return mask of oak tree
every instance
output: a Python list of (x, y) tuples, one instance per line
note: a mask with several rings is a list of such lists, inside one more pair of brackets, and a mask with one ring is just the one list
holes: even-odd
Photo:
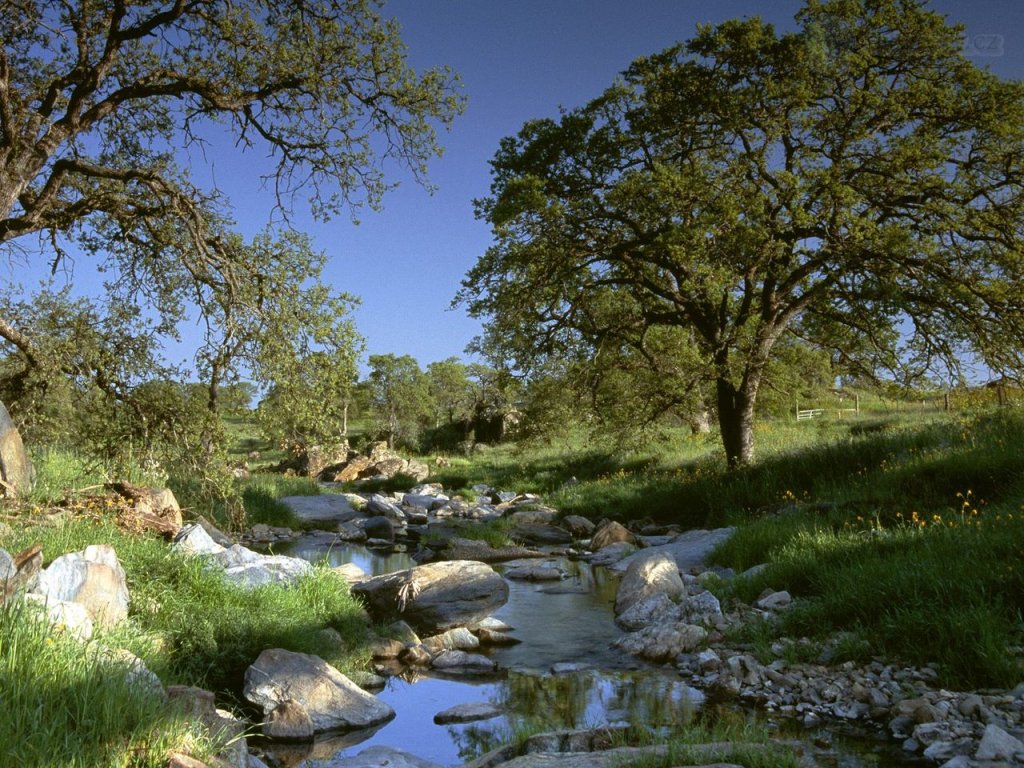
[(963, 31), (913, 0), (809, 0), (796, 17), (796, 30), (782, 34), (758, 18), (701, 27), (691, 40), (637, 61), (603, 95), (554, 119), (533, 120), (502, 143), (493, 161), (492, 195), (478, 202), (478, 214), (493, 227), (494, 243), (466, 276), (459, 298), (498, 335), (518, 339), (517, 363), (523, 367), (587, 338), (594, 300), (608, 290), (627, 297), (642, 328), (675, 327), (688, 332), (714, 385), (717, 415), (727, 459), (734, 466), (754, 459), (753, 415), (758, 392), (780, 340), (790, 332), (826, 349), (851, 350), (860, 360), (911, 361), (922, 369), (956, 371), (968, 350), (998, 370), (1020, 369), (1024, 347), (1024, 302), (1017, 287), (1024, 276), (1024, 85), (1001, 80), (963, 56)]
[[(423, 183), (426, 162), (439, 153), (437, 130), (447, 126), (463, 107), (454, 75), (443, 67), (418, 74), (408, 65), (396, 22), (381, 18), (374, 0), (31, 0), (0, 0), (0, 256), (36, 272), (72, 271), (83, 256), (105, 274), (108, 304), (145, 306), (156, 334), (168, 336), (191, 311), (212, 322), (260, 308), (248, 302), (305, 275), (282, 275), (274, 259), (254, 260), (252, 248), (235, 247), (229, 203), (215, 186), (198, 182), (178, 160), (191, 149), (190, 164), (206, 162), (206, 141), (223, 133), (237, 148), (270, 158), (266, 181), (275, 194), (278, 219), (287, 222), (301, 196), (320, 219), (365, 205), (377, 207), (390, 184), (384, 173), (389, 163), (404, 168)], [(16, 317), (0, 314), (0, 337), (31, 358), (42, 350)], [(210, 396), (215, 402), (219, 360), (208, 346), (199, 362), (212, 374)], [(125, 385), (108, 381), (112, 391)]]

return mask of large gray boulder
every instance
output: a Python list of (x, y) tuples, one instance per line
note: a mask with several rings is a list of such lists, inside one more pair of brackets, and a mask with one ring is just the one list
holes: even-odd
[(672, 624), (653, 625), (628, 634), (614, 642), (615, 647), (637, 656), (658, 662), (672, 661), (680, 654), (695, 651), (707, 637), (707, 631), (701, 627), (680, 622)]
[[(705, 564), (708, 557), (716, 547), (730, 538), (736, 528), (729, 527), (709, 530), (698, 529), (685, 532), (676, 537), (669, 543), (650, 547), (642, 551), (644, 555), (656, 551), (672, 556), (680, 572), (688, 572)], [(636, 558), (640, 557), (642, 553), (637, 553), (609, 566), (612, 571), (625, 571)]]
[(686, 595), (686, 588), (683, 582), (675, 559), (667, 553), (658, 551), (641, 553), (633, 559), (622, 578), (617, 591), (615, 605), (615, 614), (619, 615), (651, 595), (657, 593), (663, 593), (672, 600)]
[(247, 700), (263, 708), (264, 713), (269, 715), (285, 702), (291, 700), (290, 708), (300, 707), (305, 710), (315, 732), (368, 727), (389, 721), (396, 714), (390, 706), (363, 690), (333, 667), (318, 657), (279, 649), (269, 649), (262, 652), (256, 661), (245, 673), (243, 694)]
[(0, 479), (3, 483), (0, 487), (0, 496), (22, 494), (30, 488), (33, 477), (33, 468), (24, 447), (21, 437), (4, 404), (0, 401)]
[(487, 617), (508, 600), (509, 589), (506, 581), (488, 565), (474, 561), (457, 560), (429, 564), (366, 580), (352, 587), (352, 592), (364, 600), (368, 610), (375, 619), (386, 621), (401, 618), (422, 634), (434, 634), (454, 627), (468, 625)]
[(66, 554), (54, 560), (49, 567), (40, 573), (38, 583), (34, 591), (43, 596), (47, 603), (65, 601), (81, 604), (87, 609), (94, 623), (104, 627), (113, 627), (128, 617), (129, 595), (124, 571), (118, 560), (114, 549), (106, 544), (87, 546), (84, 551)]

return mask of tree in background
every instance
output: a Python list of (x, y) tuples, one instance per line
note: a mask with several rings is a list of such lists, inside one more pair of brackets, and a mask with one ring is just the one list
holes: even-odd
[[(438, 153), (437, 126), (447, 127), (462, 107), (453, 74), (443, 68), (417, 74), (408, 66), (396, 23), (380, 19), (371, 0), (210, 0), (166, 3), (156, 0), (54, 3), (37, 0), (0, 2), (0, 253), (34, 271), (72, 271), (71, 244), (107, 275), (107, 297), (89, 306), (89, 317), (103, 324), (99, 312), (126, 306), (142, 306), (155, 320), (146, 335), (167, 337), (193, 311), (208, 325), (207, 344), (197, 361), (208, 379), (212, 408), (230, 367), (242, 318), (266, 311), (260, 302), (304, 280), (304, 272), (290, 274), (260, 241), (247, 247), (231, 234), (229, 206), (217, 189), (201, 189), (175, 161), (176, 152), (202, 146), (211, 129), (226, 132), (236, 144), (275, 158), (268, 179), (285, 222), (298, 196), (306, 196), (314, 214), (324, 220), (346, 208), (378, 207), (385, 191), (384, 160), (396, 162), (424, 182), (425, 163)], [(0, 313), (0, 338), (17, 348), (27, 362), (40, 364), (49, 346), (19, 314)], [(132, 383), (112, 377), (113, 366), (87, 364), (76, 372), (98, 376), (97, 385), (112, 398), (127, 395)], [(115, 353), (113, 337), (94, 338)], [(50, 368), (68, 373), (61, 361)]]
[(471, 419), (474, 401), (473, 385), (469, 377), (469, 368), (456, 357), (451, 357), (444, 360), (428, 364), (426, 371), (430, 396), (435, 406), (434, 427), (440, 427), (444, 424), (450, 425), (467, 422)]
[(635, 62), (618, 82), (590, 103), (554, 119), (528, 121), (517, 136), (504, 139), (494, 159), (492, 196), (478, 202), (478, 215), (492, 224), (495, 242), (467, 275), (458, 299), (491, 326), (490, 336), (515, 338), (513, 365), (524, 366), (569, 344), (589, 327), (591, 307), (608, 291), (627, 296), (643, 328), (676, 327), (691, 335), (702, 364), (712, 375), (723, 448), (732, 467), (754, 457), (753, 415), (758, 393), (781, 339), (794, 332), (818, 346), (839, 345), (851, 333), (880, 360), (907, 360), (956, 375), (964, 348), (972, 349), (996, 370), (1021, 370), (1024, 345), (1024, 315), (1017, 294), (1024, 272), (1019, 224), (1024, 216), (1024, 85), (1000, 80), (963, 57), (963, 31), (909, 0), (810, 2), (798, 15), (799, 30), (781, 35), (758, 18), (703, 27), (692, 40)]
[(386, 439), (391, 449), (399, 445), (416, 448), (421, 431), (432, 422), (435, 406), (431, 397), (429, 380), (413, 357), (406, 355), (385, 354), (381, 355), (370, 355), (368, 360), (370, 368), (368, 381), (377, 433)]

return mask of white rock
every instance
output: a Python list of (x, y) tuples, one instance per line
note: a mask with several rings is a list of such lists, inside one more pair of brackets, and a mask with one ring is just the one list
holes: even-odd
[(197, 523), (191, 523), (183, 527), (174, 538), (173, 548), (183, 553), (192, 555), (215, 554), (224, 551), (224, 547), (216, 543), (201, 525)]
[(986, 727), (977, 751), (975, 755), (975, 759), (983, 761), (1008, 760), (1013, 758), (1016, 753), (1024, 753), (1024, 743), (994, 724), (990, 724)]
[(48, 624), (56, 631), (63, 632), (74, 639), (83, 642), (88, 640), (92, 637), (94, 630), (93, 622), (89, 612), (84, 605), (68, 601), (50, 599), (43, 595), (31, 593), (26, 595), (26, 599), (37, 604), (46, 612)]
[(616, 618), (616, 622), (625, 629), (633, 631), (652, 625), (678, 622), (681, 617), (680, 606), (673, 602), (665, 592), (656, 592), (634, 604)]
[(763, 610), (777, 610), (788, 606), (792, 601), (792, 597), (788, 591), (778, 591), (770, 594), (756, 601), (755, 606)]
[(622, 577), (617, 591), (615, 603), (615, 614), (619, 615), (648, 596), (658, 592), (666, 594), (670, 598), (676, 598), (685, 595), (686, 591), (675, 560), (670, 555), (663, 552), (653, 552), (649, 554), (642, 553), (633, 560)]
[(35, 591), (53, 601), (66, 601), (80, 603), (87, 608), (93, 621), (107, 627), (112, 627), (125, 619), (128, 613), (129, 595), (124, 572), (112, 547), (108, 545), (91, 545), (81, 552), (70, 553), (57, 558), (40, 575)]

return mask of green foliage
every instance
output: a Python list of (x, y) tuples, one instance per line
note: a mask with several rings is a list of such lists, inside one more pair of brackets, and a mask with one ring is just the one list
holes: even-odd
[[(589, 103), (552, 119), (530, 120), (517, 135), (503, 140), (493, 162), (492, 195), (477, 202), (477, 215), (491, 223), (495, 241), (465, 278), (458, 300), (488, 324), (484, 340), (516, 369), (529, 373), (553, 359), (579, 362), (596, 375), (607, 376), (634, 351), (645, 354), (634, 371), (680, 360), (677, 380), (711, 380), (726, 460), (735, 467), (753, 460), (753, 409), (772, 368), (787, 367), (798, 338), (831, 353), (839, 373), (887, 374), (905, 384), (940, 370), (956, 380), (967, 349), (1000, 371), (1024, 369), (1024, 315), (1012, 297), (1024, 273), (1017, 224), (1024, 212), (1024, 171), (1014, 161), (1024, 147), (1024, 89), (975, 66), (962, 53), (962, 32), (916, 2), (810, 2), (797, 14), (797, 30), (781, 34), (757, 17), (701, 27), (693, 39), (634, 62), (617, 83)], [(673, 328), (684, 354), (651, 353), (650, 335)]]
[(402, 446), (416, 448), (420, 434), (424, 427), (430, 424), (435, 405), (432, 399), (428, 377), (421, 370), (415, 359), (408, 355), (399, 356), (388, 354), (369, 356), (370, 371), (368, 381), (375, 417), (377, 433), (386, 439), (390, 447)]
[(170, 751), (184, 751), (202, 760), (211, 757), (218, 749), (195, 719), (171, 708), (163, 695), (127, 681), (127, 664), (104, 658), (100, 644), (85, 645), (53, 630), (29, 604), (11, 602), (0, 607), (0, 688), (3, 692), (5, 726), (0, 736), (0, 750), (9, 764), (37, 768), (59, 765), (71, 768), (117, 767), (164, 768)]

